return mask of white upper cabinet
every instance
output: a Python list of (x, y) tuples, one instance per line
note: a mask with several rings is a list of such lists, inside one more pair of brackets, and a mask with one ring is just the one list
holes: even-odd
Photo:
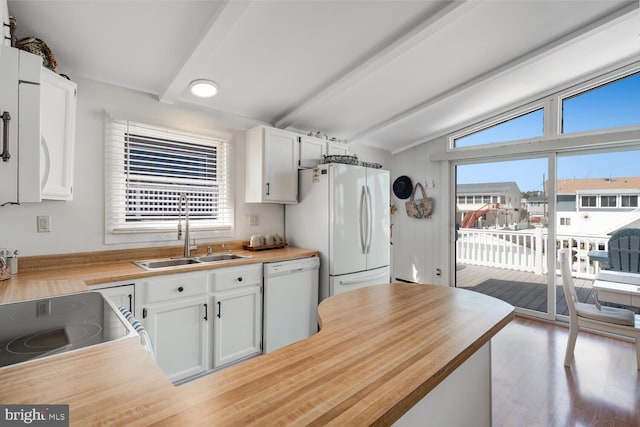
[(327, 150), (327, 155), (347, 155), (349, 154), (349, 150), (347, 144), (334, 141), (327, 141), (327, 145), (326, 152)]
[(1, 44), (5, 46), (11, 46), (10, 33), (10, 29), (9, 24), (10, 22), (8, 8), (8, 0), (0, 0), (0, 20), (2, 24), (2, 40)]
[(274, 128), (260, 126), (247, 131), (246, 152), (246, 161), (245, 202), (250, 203), (297, 203), (297, 171), (298, 149), (298, 134)]
[(39, 172), (40, 164), (39, 152), (40, 128), (40, 87), (42, 64), (42, 58), (33, 54), (10, 47), (0, 46), (0, 114), (4, 118), (0, 123), (0, 151), (3, 155), (0, 164), (0, 204), (13, 203), (40, 202)]
[(41, 195), (42, 199), (69, 200), (73, 199), (73, 188), (76, 105), (76, 84), (47, 69), (43, 69), (41, 85), (41, 128), (40, 161)]
[(349, 151), (348, 146), (344, 143), (308, 136), (299, 136), (299, 154), (298, 167), (302, 169), (314, 168), (321, 164), (325, 155), (348, 155)]
[(301, 136), (299, 139), (299, 155), (298, 166), (301, 168), (314, 168), (318, 166), (326, 153), (326, 146), (325, 141), (317, 138), (306, 136)]

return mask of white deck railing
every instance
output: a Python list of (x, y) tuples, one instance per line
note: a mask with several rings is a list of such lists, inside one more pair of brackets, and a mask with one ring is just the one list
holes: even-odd
[[(546, 229), (536, 228), (516, 231), (489, 229), (459, 229), (456, 244), (456, 261), (463, 264), (478, 265), (507, 269), (533, 272), (537, 274), (547, 274), (547, 257), (546, 250), (548, 237)], [(558, 235), (556, 241), (556, 248), (573, 248), (572, 270), (576, 278), (594, 279), (600, 268), (599, 263), (589, 260), (587, 253), (592, 250), (607, 250), (609, 236), (578, 236)]]

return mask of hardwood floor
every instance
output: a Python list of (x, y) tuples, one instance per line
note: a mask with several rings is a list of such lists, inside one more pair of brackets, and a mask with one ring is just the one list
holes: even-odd
[(565, 368), (563, 364), (568, 328), (545, 322), (517, 316), (507, 327), (497, 334), (492, 341), (493, 427), (538, 426), (590, 426), (640, 427), (640, 376), (636, 366), (634, 345), (629, 342), (582, 332), (578, 336), (575, 351), (575, 359), (570, 368)]

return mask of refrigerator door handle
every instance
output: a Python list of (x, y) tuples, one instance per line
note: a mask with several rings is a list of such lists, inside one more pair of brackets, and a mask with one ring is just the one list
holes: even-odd
[(362, 186), (361, 192), (360, 203), (360, 216), (359, 220), (360, 224), (359, 225), (360, 231), (361, 249), (363, 254), (366, 254), (366, 244), (367, 244), (366, 240), (367, 238), (365, 234), (368, 231), (365, 231), (365, 223), (364, 225), (365, 219), (365, 213), (364, 209), (366, 200), (366, 193), (365, 186)]
[(372, 240), (373, 217), (372, 206), (371, 195), (370, 190), (368, 185), (364, 188), (366, 189), (367, 209), (367, 237), (366, 250), (366, 254), (369, 254), (371, 246)]

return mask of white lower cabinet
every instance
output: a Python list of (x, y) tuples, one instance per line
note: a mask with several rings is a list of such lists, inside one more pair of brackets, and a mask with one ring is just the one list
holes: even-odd
[(135, 283), (127, 282), (120, 282), (116, 283), (112, 283), (90, 286), (90, 289), (94, 291), (99, 291), (102, 295), (110, 300), (118, 307), (123, 307), (127, 309), (135, 316)]
[(214, 295), (214, 307), (217, 312), (214, 318), (214, 367), (219, 367), (236, 361), (249, 356), (261, 353), (261, 286), (252, 286), (232, 291), (227, 291)]
[(209, 367), (208, 361), (209, 357), (208, 346), (209, 326), (208, 317), (208, 299), (206, 295), (198, 298), (183, 300), (170, 303), (151, 305), (145, 309), (145, 324), (155, 349), (157, 362), (171, 381), (177, 381), (188, 377), (206, 372)]
[(139, 294), (138, 318), (142, 321), (150, 336), (155, 350), (157, 362), (171, 381), (175, 382), (207, 371), (210, 367), (209, 358), (210, 314), (207, 271), (150, 277), (141, 280), (136, 290)]
[(262, 329), (262, 264), (252, 264), (247, 266), (218, 269), (211, 272), (211, 279), (213, 294), (213, 304), (215, 312), (214, 321), (213, 363), (216, 368), (232, 363), (244, 358), (261, 353)]
[(262, 328), (262, 263), (243, 266), (215, 269), (211, 270), (151, 277), (140, 280), (136, 287), (137, 317), (149, 332), (155, 351), (157, 362), (171, 381), (175, 383), (251, 356), (261, 354)]

